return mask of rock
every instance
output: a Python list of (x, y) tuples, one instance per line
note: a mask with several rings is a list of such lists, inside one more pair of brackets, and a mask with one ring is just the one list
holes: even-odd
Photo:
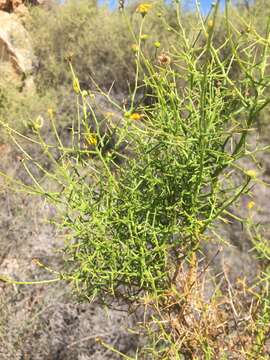
[(14, 10), (15, 12), (15, 9), (23, 5), (24, 3), (24, 1), (22, 0), (12, 0), (13, 11)]
[(0, 10), (3, 11), (10, 11), (12, 7), (11, 1), (9, 0), (0, 0)]
[(10, 0), (0, 0), (0, 10), (3, 11), (9, 11), (7, 12), (11, 11), (12, 7), (12, 4)]
[(0, 11), (0, 50), (1, 58), (0, 62), (1, 68), (8, 68), (14, 80), (20, 80), (22, 84), (22, 87), (33, 88), (33, 78), (32, 74), (33, 72), (34, 56), (29, 35), (15, 14), (11, 14), (6, 12)]
[(17, 9), (23, 6), (24, 7), (25, 7), (24, 2), (24, 0), (0, 0), (0, 10), (3, 11), (11, 13), (12, 11), (16, 12)]
[[(24, 7), (25, 9), (26, 7), (26, 1), (24, 0), (0, 0), (0, 11), (12, 12), (16, 12), (18, 8)], [(44, 3), (47, 3), (47, 0), (30, 0), (32, 1), (27, 1), (27, 5), (44, 5)]]

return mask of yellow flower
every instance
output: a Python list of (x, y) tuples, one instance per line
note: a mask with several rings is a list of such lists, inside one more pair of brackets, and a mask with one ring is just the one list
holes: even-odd
[(81, 94), (83, 98), (84, 97), (87, 97), (88, 93), (86, 90), (83, 90)]
[(152, 5), (147, 3), (143, 3), (141, 4), (137, 7), (136, 12), (140, 13), (143, 17), (148, 13), (152, 6)]
[(141, 120), (142, 117), (141, 114), (137, 113), (132, 113), (134, 114), (131, 114), (129, 118), (132, 120), (138, 121), (136, 120)]
[(159, 48), (161, 45), (159, 41), (155, 41), (157, 42), (154, 42), (154, 46), (157, 48)]
[(51, 116), (52, 117), (54, 113), (54, 110), (52, 108), (48, 108), (47, 113), (48, 111), (49, 116)]
[(246, 170), (246, 175), (250, 177), (257, 177), (257, 172), (254, 170), (248, 170), (247, 172)]
[(253, 201), (249, 201), (247, 205), (247, 207), (250, 211), (255, 205), (255, 202)]
[(139, 46), (136, 44), (132, 44), (131, 47), (134, 52), (138, 52), (139, 50)]
[(100, 337), (96, 337), (95, 340), (96, 343), (101, 344), (103, 343), (103, 341)]
[(150, 36), (147, 34), (142, 34), (141, 37), (140, 37), (142, 41), (146, 41), (145, 40), (149, 39)]
[(73, 83), (73, 88), (74, 92), (78, 94), (80, 91), (80, 86), (79, 82), (77, 78), (74, 78)]
[(93, 146), (97, 145), (97, 138), (96, 134), (92, 133), (88, 132), (90, 133), (85, 134), (85, 139), (88, 145), (95, 145)]
[(213, 28), (214, 24), (213, 20), (209, 20), (207, 24), (209, 30)]

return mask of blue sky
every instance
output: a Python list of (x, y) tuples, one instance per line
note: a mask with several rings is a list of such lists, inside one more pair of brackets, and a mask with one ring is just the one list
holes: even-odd
[[(208, 12), (211, 6), (211, 3), (214, 1), (212, 0), (199, 0), (201, 4), (201, 9), (204, 14)], [(101, 3), (109, 3), (110, 7), (113, 8), (117, 7), (117, 0), (100, 0)], [(192, 8), (194, 5), (196, 1), (197, 0), (185, 0), (185, 2), (187, 6)], [(224, 4), (225, 0), (221, 0), (221, 4)], [(126, 0), (127, 2), (129, 1), (127, 0)]]
[[(200, 1), (201, 3), (201, 8), (203, 13), (204, 13), (208, 12), (211, 6), (212, 1), (208, 0), (202, 0)], [(224, 5), (224, 2), (226, 1), (221, 0), (221, 5)]]
[(208, 11), (210, 8), (212, 1), (208, 0), (203, 0), (199, 1), (201, 2), (201, 8), (204, 13)]

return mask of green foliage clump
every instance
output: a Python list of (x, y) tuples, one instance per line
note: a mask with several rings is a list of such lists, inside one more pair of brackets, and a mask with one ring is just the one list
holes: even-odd
[[(65, 208), (62, 225), (70, 233), (65, 251), (67, 270), (59, 276), (74, 283), (80, 295), (89, 298), (115, 296), (133, 299), (142, 292), (161, 293), (174, 281), (181, 256), (188, 257), (199, 245), (205, 231), (247, 190), (256, 173), (242, 168), (237, 161), (243, 157), (251, 157), (252, 153), (247, 144), (247, 134), (251, 130), (258, 115), (270, 101), (265, 92), (269, 85), (266, 69), (269, 62), (269, 27), (265, 40), (252, 31), (248, 47), (244, 36), (235, 42), (233, 34), (239, 32), (227, 21), (227, 38), (223, 44), (216, 46), (214, 40), (217, 6), (207, 24), (201, 19), (199, 32), (193, 37), (182, 27), (182, 17), (177, 7), (177, 27), (171, 28), (178, 40), (176, 46), (166, 53), (157, 48), (155, 60), (145, 54), (143, 34), (148, 15), (143, 17), (136, 41), (137, 46), (135, 86), (128, 110), (111, 99), (110, 94), (105, 96), (123, 117), (119, 122), (105, 117), (101, 122), (95, 115), (88, 91), (84, 90), (75, 76), (72, 67), (73, 85), (79, 103), (78, 120), (71, 128), (71, 146), (66, 146), (57, 132), (53, 111), (49, 111), (56, 142), (47, 144), (39, 127), (35, 128), (37, 142), (44, 150), (44, 154), (54, 165), (54, 171), (50, 172), (26, 152), (23, 163), (33, 182), (32, 192), (41, 194)], [(59, 192), (50, 190), (43, 178), (39, 179), (32, 170), (36, 167), (46, 177), (58, 182)], [(143, 89), (149, 105), (135, 105), (136, 93)], [(225, 46), (229, 46), (233, 57), (224, 59), (222, 51)], [(231, 69), (236, 63), (241, 73), (235, 80), (231, 73)], [(257, 52), (263, 55), (260, 62), (255, 61)], [(104, 121), (107, 129), (104, 134)]]

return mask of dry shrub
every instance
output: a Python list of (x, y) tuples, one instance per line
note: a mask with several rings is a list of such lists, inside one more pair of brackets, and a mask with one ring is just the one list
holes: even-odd
[(238, 283), (231, 283), (225, 266), (222, 273), (215, 277), (211, 276), (211, 264), (217, 254), (207, 263), (203, 259), (198, 260), (194, 254), (190, 262), (182, 262), (179, 268), (175, 287), (158, 298), (150, 297), (145, 297), (143, 302), (145, 307), (145, 321), (141, 324), (143, 329), (147, 329), (152, 344), (142, 351), (142, 356), (151, 355), (153, 359), (252, 359), (256, 358), (263, 359), (270, 349), (269, 337), (270, 325), (269, 319), (270, 309), (267, 297), (267, 290), (263, 290), (268, 280), (251, 285), (247, 283), (245, 279), (238, 279)]

